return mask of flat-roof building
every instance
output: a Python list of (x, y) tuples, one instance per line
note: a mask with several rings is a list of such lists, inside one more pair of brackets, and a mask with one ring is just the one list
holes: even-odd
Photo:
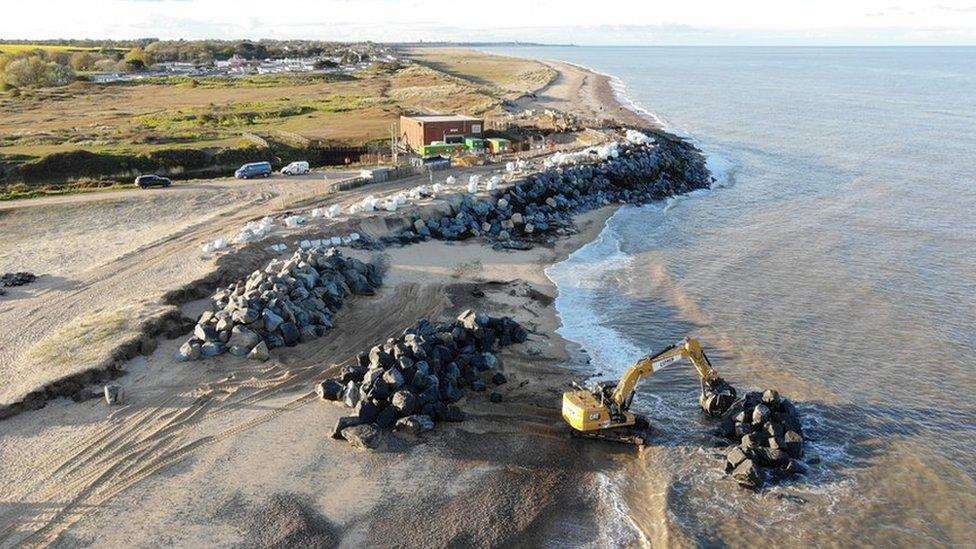
[(422, 146), (428, 145), (435, 141), (442, 141), (446, 143), (464, 143), (464, 138), (469, 136), (482, 137), (484, 125), (484, 119), (461, 115), (419, 115), (415, 116), (400, 116), (400, 127), (401, 141), (413, 150), (418, 150)]

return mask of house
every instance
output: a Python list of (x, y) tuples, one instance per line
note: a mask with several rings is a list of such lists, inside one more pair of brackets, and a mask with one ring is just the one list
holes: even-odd
[(400, 137), (402, 142), (413, 151), (437, 141), (452, 144), (456, 143), (463, 145), (466, 137), (482, 137), (484, 124), (483, 119), (462, 115), (419, 115), (415, 116), (400, 116)]

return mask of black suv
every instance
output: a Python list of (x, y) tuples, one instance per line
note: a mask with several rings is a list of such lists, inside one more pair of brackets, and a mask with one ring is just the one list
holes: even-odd
[(141, 188), (145, 189), (146, 188), (156, 186), (163, 187), (167, 187), (171, 185), (171, 180), (161, 176), (152, 174), (148, 175), (144, 175), (138, 176), (135, 180), (135, 184)]

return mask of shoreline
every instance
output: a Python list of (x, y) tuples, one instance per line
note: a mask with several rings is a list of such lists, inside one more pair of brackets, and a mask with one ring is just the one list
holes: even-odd
[[(297, 519), (311, 515), (327, 526), (319, 534), (345, 545), (389, 545), (393, 535), (435, 547), (463, 541), (471, 545), (534, 544), (555, 538), (570, 543), (607, 543), (608, 527), (594, 517), (610, 517), (609, 503), (596, 496), (601, 476), (625, 467), (633, 449), (573, 445), (559, 416), (559, 396), (587, 356), (555, 332), (560, 323), (554, 302), (557, 288), (544, 271), (596, 238), (619, 205), (609, 205), (574, 217), (578, 232), (526, 251), (494, 250), (480, 241), (430, 241), (386, 250), (387, 280), (376, 297), (353, 300), (337, 317), (336, 329), (324, 338), (275, 352), (271, 361), (259, 365), (227, 355), (195, 363), (174, 363), (172, 358), (182, 339), (160, 341), (155, 352), (126, 361), (127, 375), (118, 380), (128, 394), (125, 406), (107, 412), (100, 400), (76, 404), (64, 399), (51, 400), (44, 411), (17, 415), (0, 423), (7, 436), (0, 438), (1, 485), (16, 503), (0, 515), (0, 544), (71, 539), (99, 545), (130, 543), (223, 544), (245, 540), (259, 530), (258, 515), (274, 511), (305, 533), (313, 527)], [(504, 349), (499, 356), (509, 382), (502, 387), (504, 403), (489, 403), (483, 394), (467, 396), (463, 408), (470, 418), (461, 424), (442, 424), (421, 443), (396, 439), (390, 450), (366, 455), (323, 435), (344, 410), (309, 398), (312, 381), (333, 375), (342, 360), (422, 317), (448, 318), (467, 308), (512, 317), (531, 330), (530, 342)], [(648, 124), (617, 101), (606, 75), (573, 73), (590, 102), (614, 99), (610, 105)], [(243, 260), (245, 265), (261, 264), (268, 241), (263, 241)], [(385, 216), (353, 225), (365, 231), (390, 218)], [(283, 493), (297, 503), (284, 510), (274, 507)], [(198, 301), (181, 305), (185, 315), (204, 306)], [(57, 449), (68, 446), (80, 449), (74, 456), (63, 456)], [(351, 256), (367, 260), (373, 252), (343, 251)], [(417, 522), (414, 509), (429, 513), (429, 521)], [(45, 501), (65, 502), (49, 509), (36, 506)], [(570, 511), (562, 504), (569, 499), (581, 502)], [(195, 520), (212, 521), (212, 528), (199, 528)]]

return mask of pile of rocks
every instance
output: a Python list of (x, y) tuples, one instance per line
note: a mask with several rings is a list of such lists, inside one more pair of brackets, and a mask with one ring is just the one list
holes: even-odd
[(273, 259), (264, 269), (252, 272), (246, 279), (219, 290), (212, 296), (212, 310), (205, 311), (199, 318), (192, 337), (180, 347), (178, 359), (189, 360), (219, 355), (225, 352), (258, 360), (267, 360), (270, 349), (309, 340), (321, 336), (332, 327), (333, 316), (349, 295), (372, 295), (383, 282), (377, 266), (343, 256), (337, 249), (320, 246), (309, 249), (296, 251), (289, 260)]
[[(339, 377), (323, 381), (316, 386), (316, 391), (324, 400), (341, 401), (354, 410), (354, 414), (339, 419), (331, 435), (337, 439), (344, 439), (357, 446), (375, 449), (379, 441), (381, 429), (392, 427), (415, 434), (431, 430), (438, 421), (463, 422), (464, 414), (455, 403), (463, 397), (466, 389), (478, 392), (488, 391), (489, 383), (497, 386), (506, 383), (505, 375), (495, 370), (498, 363), (494, 350), (498, 347), (526, 341), (528, 334), (517, 322), (507, 317), (497, 318), (467, 310), (453, 322), (433, 324), (424, 318), (396, 337), (359, 355), (357, 363), (343, 368)], [(501, 402), (502, 394), (491, 392), (491, 402)]]
[(12, 273), (5, 273), (0, 276), (0, 287), (9, 287), (25, 285), (33, 282), (37, 279), (36, 275), (30, 272), (16, 272)]
[(725, 413), (717, 434), (739, 443), (727, 453), (725, 469), (742, 486), (757, 489), (770, 480), (775, 481), (806, 473), (806, 467), (802, 462), (804, 437), (799, 414), (794, 404), (773, 389), (763, 392), (749, 392)]
[(593, 154), (590, 162), (554, 167), (533, 175), (505, 190), (493, 190), (489, 199), (466, 197), (452, 215), (440, 217), (414, 218), (410, 228), (384, 239), (384, 244), (406, 244), (429, 238), (448, 240), (457, 240), (480, 236), (499, 243), (538, 239), (540, 235), (571, 224), (572, 216), (613, 202), (642, 203), (710, 186), (711, 178), (701, 154), (689, 144), (662, 140), (658, 143), (630, 142), (615, 145), (612, 154)]

